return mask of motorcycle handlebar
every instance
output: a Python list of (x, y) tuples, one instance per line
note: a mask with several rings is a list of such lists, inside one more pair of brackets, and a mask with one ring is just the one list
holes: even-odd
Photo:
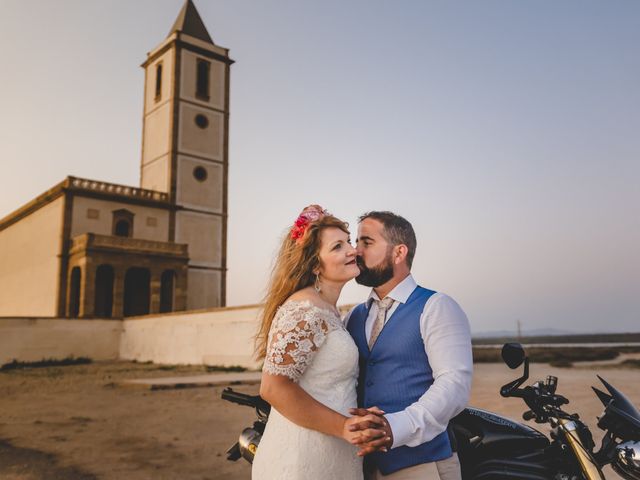
[(237, 404), (256, 408), (262, 412), (268, 414), (270, 410), (270, 404), (267, 402), (258, 395), (255, 396), (233, 391), (229, 386), (222, 391), (221, 398), (223, 399)]
[(229, 387), (222, 391), (221, 397), (222, 399), (235, 403), (246, 406), (255, 407), (257, 406), (256, 397), (238, 392), (234, 391)]

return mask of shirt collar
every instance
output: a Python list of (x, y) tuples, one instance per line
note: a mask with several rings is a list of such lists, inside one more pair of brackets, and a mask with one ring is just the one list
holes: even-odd
[[(391, 298), (395, 301), (405, 304), (411, 294), (418, 285), (410, 273), (406, 278), (401, 281), (387, 296)], [(373, 301), (380, 300), (374, 289), (372, 289), (366, 302), (368, 307), (370, 307)]]

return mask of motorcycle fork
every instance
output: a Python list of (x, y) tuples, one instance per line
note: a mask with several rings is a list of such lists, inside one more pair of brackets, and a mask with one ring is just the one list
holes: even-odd
[(572, 420), (564, 419), (559, 419), (558, 424), (563, 433), (567, 443), (568, 443), (578, 461), (586, 480), (606, 480), (602, 472), (602, 471), (584, 445), (578, 434), (576, 423)]

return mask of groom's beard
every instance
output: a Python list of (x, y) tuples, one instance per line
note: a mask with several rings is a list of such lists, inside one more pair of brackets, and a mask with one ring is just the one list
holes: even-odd
[(357, 264), (361, 272), (355, 279), (357, 283), (369, 287), (375, 288), (389, 281), (394, 276), (393, 265), (391, 256), (387, 256), (382, 263), (372, 268), (367, 267), (361, 257), (357, 257)]

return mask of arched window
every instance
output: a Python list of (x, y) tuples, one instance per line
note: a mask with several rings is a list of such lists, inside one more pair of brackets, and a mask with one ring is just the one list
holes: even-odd
[(133, 267), (128, 269), (125, 275), (124, 290), (124, 316), (145, 315), (149, 313), (150, 299), (150, 274), (149, 270), (144, 268)]
[(118, 236), (125, 237), (129, 237), (130, 235), (130, 225), (128, 221), (126, 220), (120, 220), (116, 223), (115, 228), (115, 235)]
[(202, 59), (197, 59), (197, 70), (196, 93), (196, 97), (203, 100), (208, 101), (209, 99), (209, 88), (210, 66), (210, 62)]
[(156, 65), (155, 92), (155, 101), (157, 102), (161, 99), (162, 81), (162, 72), (163, 68), (161, 62)]
[(80, 306), (81, 273), (80, 267), (73, 267), (70, 278), (69, 287), (69, 295), (68, 316), (71, 318), (76, 318), (79, 316)]
[(96, 317), (109, 318), (112, 316), (113, 302), (113, 295), (114, 273), (113, 267), (109, 265), (101, 265), (96, 269), (95, 286), (95, 307), (94, 311)]
[(134, 213), (125, 209), (121, 209), (119, 210), (113, 211), (113, 218), (112, 235), (116, 236), (125, 237), (133, 237), (133, 229)]

